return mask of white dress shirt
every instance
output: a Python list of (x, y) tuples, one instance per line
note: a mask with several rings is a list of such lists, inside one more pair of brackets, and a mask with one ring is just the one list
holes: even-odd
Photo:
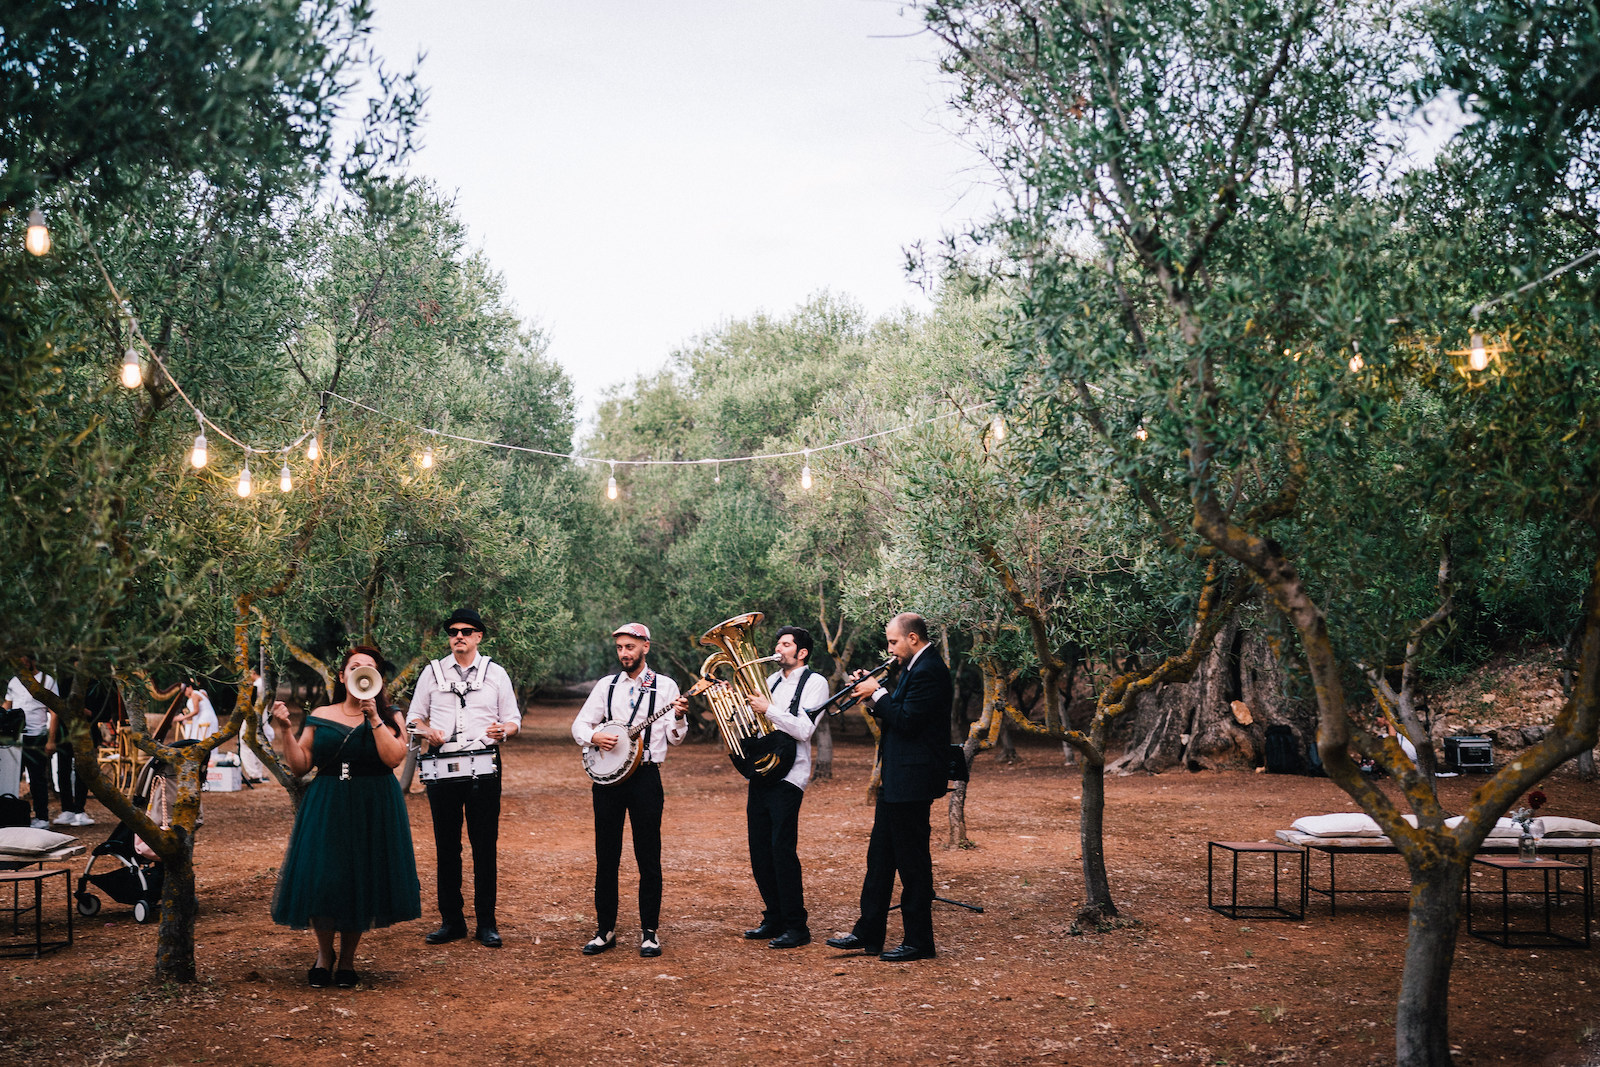
[[(571, 733), (577, 743), (586, 748), (591, 747), (593, 734), (609, 722), (609, 729), (617, 729), (646, 721), (650, 713), (651, 690), (642, 684), (648, 674), (654, 681), (655, 711), (660, 712), (679, 697), (679, 688), (671, 678), (652, 672), (646, 667), (635, 678), (621, 672), (601, 678), (594, 686), (572, 726)], [(658, 764), (664, 761), (668, 744), (680, 744), (687, 735), (687, 719), (678, 719), (670, 709), (649, 730), (649, 744), (643, 759)], [(607, 707), (608, 691), (610, 695), (609, 714)]]
[[(476, 653), (472, 662), (464, 668), (451, 655), (437, 661), (438, 676), (432, 665), (422, 670), (407, 714), (407, 724), (424, 723), (443, 732), (446, 740), (440, 747), (441, 751), (465, 750), (497, 745), (496, 741), (485, 736), (488, 728), (495, 723), (506, 725), (508, 734), (520, 731), (521, 716), (516, 692), (506, 671), (496, 661)], [(439, 675), (443, 677), (444, 687), (439, 685)]]
[(794, 738), (796, 742), (796, 756), (793, 766), (783, 780), (805, 790), (812, 772), (812, 754), (811, 737), (821, 719), (813, 720), (809, 714), (826, 702), (830, 694), (826, 678), (814, 671), (807, 680), (797, 714), (790, 714), (797, 686), (805, 667), (799, 666), (788, 672), (776, 672), (767, 679), (767, 686), (772, 695), (771, 705), (766, 713), (767, 720), (777, 729)]
[[(48, 731), (50, 713), (46, 705), (34, 697), (19, 677), (12, 677), (8, 683), (5, 698), (11, 707), (23, 709), (25, 721), (24, 733), (31, 735), (43, 734)], [(45, 689), (59, 696), (59, 689), (55, 680), (41, 671), (36, 671), (33, 678)]]

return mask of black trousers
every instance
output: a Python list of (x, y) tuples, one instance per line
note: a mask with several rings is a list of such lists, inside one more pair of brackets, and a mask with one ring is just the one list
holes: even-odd
[(461, 836), (464, 822), (471, 848), (474, 871), (474, 908), (476, 924), (480, 927), (496, 927), (497, 877), (497, 845), (502, 786), (500, 776), (474, 779), (443, 779), (426, 783), (426, 787), (432, 819), (436, 853), (438, 909), (445, 923), (464, 923), (462, 844)]
[(45, 751), (47, 734), (23, 734), (22, 755), (22, 766), (29, 779), (34, 818), (47, 821), (49, 815), (49, 757)]
[(852, 932), (861, 940), (875, 945), (884, 943), (894, 878), (897, 871), (901, 881), (901, 909), (904, 929), (903, 944), (914, 948), (934, 949), (932, 913), (933, 888), (930, 845), (930, 801), (890, 803), (878, 801), (867, 853), (867, 868), (861, 893), (860, 916)]
[(658, 930), (662, 894), (661, 831), (664, 796), (658, 764), (644, 763), (624, 782), (611, 786), (593, 785), (596, 867), (594, 894), (598, 933), (615, 931), (619, 906), (619, 878), (625, 818), (631, 825), (634, 854), (639, 873), (638, 902), (641, 930)]
[(763, 902), (762, 923), (777, 922), (787, 931), (808, 931), (802, 880), (802, 869), (797, 853), (798, 823), (804, 790), (786, 781), (768, 784), (751, 781), (747, 801), (747, 829), (752, 872)]
[(88, 792), (88, 784), (77, 772), (74, 761), (74, 749), (70, 743), (59, 743), (57, 749), (56, 783), (62, 811), (80, 813), (84, 810)]

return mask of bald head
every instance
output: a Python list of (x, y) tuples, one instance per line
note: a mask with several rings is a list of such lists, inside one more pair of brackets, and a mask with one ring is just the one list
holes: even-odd
[(929, 643), (926, 622), (922, 616), (911, 612), (904, 612), (891, 619), (886, 627), (886, 639), (889, 651), (903, 666), (908, 665), (918, 652)]

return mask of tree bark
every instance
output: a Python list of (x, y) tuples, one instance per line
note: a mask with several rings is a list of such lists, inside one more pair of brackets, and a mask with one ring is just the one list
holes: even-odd
[(1463, 880), (1467, 877), (1466, 868), (1460, 862), (1445, 862), (1413, 872), (1408, 940), (1396, 1018), (1396, 1043), (1397, 1067), (1448, 1067), (1451, 1063), (1448, 1036), (1449, 984), (1459, 924), (1459, 911)]
[(198, 908), (193, 860), (193, 838), (185, 831), (175, 825), (172, 832), (180, 839), (179, 847), (171, 858), (163, 857), (163, 879), (155, 972), (157, 980), (184, 983), (194, 982), (197, 976), (194, 952), (195, 921)]
[(826, 780), (833, 778), (833, 739), (831, 727), (832, 716), (824, 714), (822, 721), (818, 724), (813, 736), (813, 755), (812, 778)]
[(1091, 750), (1083, 753), (1081, 776), (1080, 843), (1085, 893), (1085, 902), (1078, 912), (1077, 921), (1081, 924), (1100, 924), (1117, 916), (1118, 912), (1111, 896), (1105, 861), (1103, 828), (1105, 804), (1105, 761), (1102, 753)]

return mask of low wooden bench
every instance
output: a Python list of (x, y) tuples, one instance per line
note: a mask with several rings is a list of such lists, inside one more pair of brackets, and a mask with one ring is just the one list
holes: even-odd
[[(13, 900), (10, 909), (13, 921), (12, 944), (0, 944), (0, 958), (35, 958), (71, 945), (73, 940), (73, 911), (70, 871), (64, 867), (42, 868), (0, 872), (0, 888), (9, 882), (13, 891)], [(67, 918), (67, 935), (65, 940), (45, 941), (43, 935), (43, 885), (49, 879), (58, 876), (62, 879)], [(30, 912), (33, 916), (33, 936), (31, 944), (26, 940), (19, 940), (22, 930), (21, 916)], [(20, 903), (22, 886), (29, 884), (33, 886), (33, 901), (31, 905), (24, 905)]]

